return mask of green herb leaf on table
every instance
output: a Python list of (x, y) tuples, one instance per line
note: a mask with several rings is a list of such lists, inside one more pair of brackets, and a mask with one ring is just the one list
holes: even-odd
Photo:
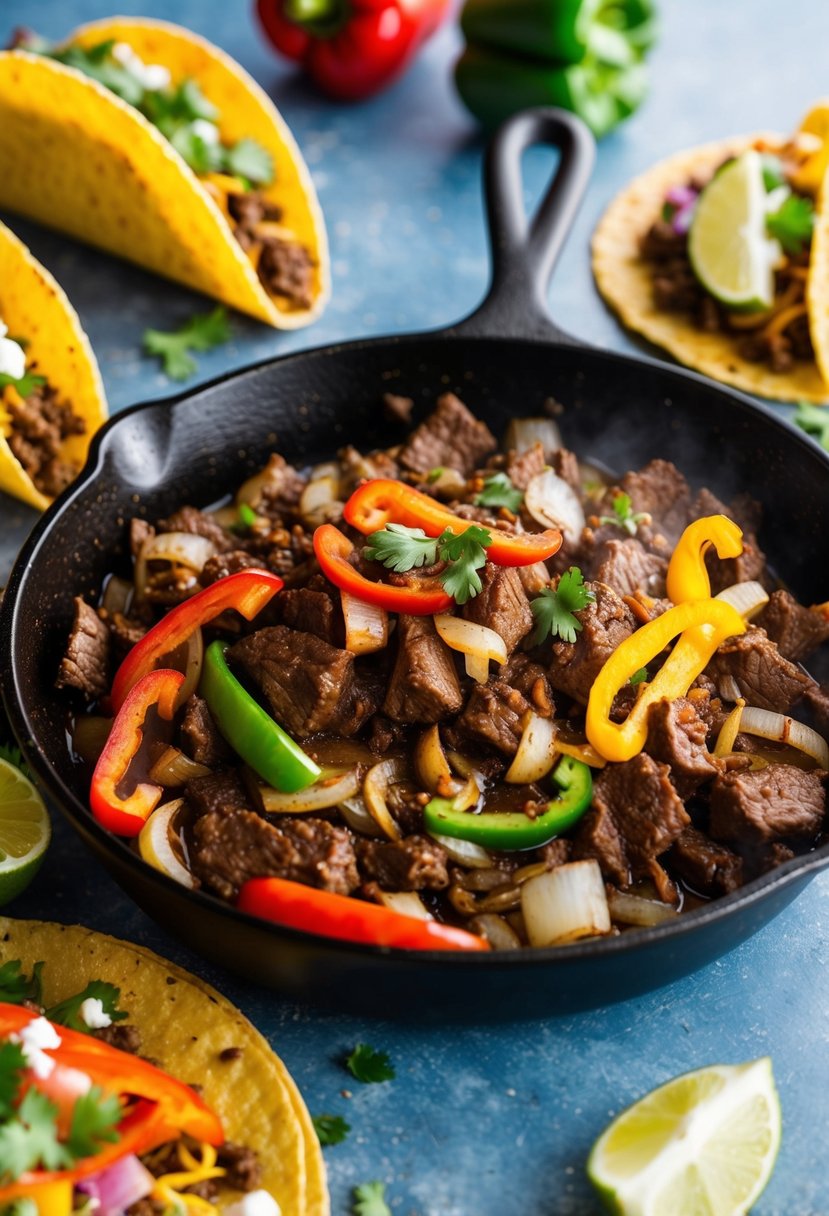
[(473, 499), (476, 505), (487, 507), (503, 507), (513, 513), (517, 512), (523, 503), (524, 495), (523, 491), (515, 487), (506, 472), (497, 472), (486, 478), (484, 482), (484, 489)]
[(628, 494), (620, 492), (614, 496), (612, 507), (613, 511), (613, 516), (605, 515), (600, 517), (599, 523), (620, 527), (630, 535), (635, 536), (639, 525), (643, 523), (650, 523), (652, 517), (646, 512), (633, 512), (631, 499)]
[(488, 529), (473, 524), (459, 535), (455, 535), (447, 529), (438, 540), (439, 557), (449, 563), (446, 570), (439, 577), (447, 593), (461, 606), (482, 591), (481, 580), (477, 572), (486, 564), (486, 549), (491, 543), (491, 535)]
[(70, 1128), (65, 1144), (67, 1150), (75, 1160), (94, 1155), (98, 1152), (104, 1143), (115, 1143), (119, 1138), (118, 1126), (123, 1114), (121, 1103), (117, 1095), (108, 1095), (98, 1086), (93, 1086), (84, 1094), (78, 1097), (73, 1108)]
[(118, 1008), (121, 989), (105, 981), (93, 980), (80, 992), (47, 1009), (46, 1016), (52, 1022), (80, 1032), (89, 1032), (90, 1028), (81, 1016), (81, 1005), (88, 999), (96, 999), (101, 1001), (104, 1011), (114, 1023), (128, 1018), (128, 1013)]
[(814, 437), (825, 450), (829, 451), (829, 408), (816, 406), (806, 402), (800, 402), (792, 421), (808, 434)]
[(815, 216), (814, 205), (811, 199), (791, 194), (782, 204), (780, 208), (766, 217), (766, 227), (769, 234), (778, 240), (787, 254), (797, 256), (811, 243)]
[(531, 640), (533, 645), (538, 645), (548, 637), (572, 643), (576, 641), (576, 632), (582, 630), (582, 624), (573, 614), (595, 600), (595, 593), (585, 585), (581, 570), (577, 567), (570, 567), (560, 578), (556, 589), (546, 588), (529, 603), (536, 622), (536, 629)]
[(345, 1119), (338, 1115), (331, 1115), (323, 1114), (313, 1117), (313, 1125), (321, 1146), (326, 1147), (342, 1143), (351, 1129), (350, 1125)]
[(391, 1210), (385, 1200), (385, 1184), (379, 1181), (373, 1181), (359, 1185), (354, 1188), (353, 1216), (391, 1216)]
[(0, 373), (0, 392), (4, 388), (9, 386), (14, 388), (22, 399), (27, 399), (38, 388), (46, 384), (46, 377), (26, 372), (21, 378), (15, 378), (6, 373)]
[(162, 358), (164, 372), (171, 378), (177, 380), (187, 379), (196, 372), (198, 366), (188, 351), (206, 351), (229, 340), (232, 336), (225, 307), (219, 306), (207, 314), (194, 315), (176, 331), (169, 332), (147, 329), (143, 336), (143, 345), (146, 353)]
[(27, 1171), (40, 1167), (49, 1170), (57, 1170), (71, 1165), (72, 1157), (68, 1150), (58, 1139), (57, 1118), (59, 1108), (37, 1089), (29, 1088), (16, 1109), (15, 1117), (0, 1125), (0, 1182), (14, 1181)]
[(346, 1060), (346, 1066), (351, 1074), (359, 1081), (363, 1083), (379, 1083), (394, 1079), (396, 1074), (394, 1067), (391, 1063), (389, 1055), (384, 1051), (375, 1050), (368, 1044), (360, 1043), (354, 1049)]
[(39, 1005), (42, 987), (41, 982), (41, 974), (44, 963), (39, 961), (33, 966), (32, 976), (26, 976), (22, 969), (21, 960), (10, 960), (0, 966), (0, 1001), (11, 1004), (21, 1004), (27, 1000)]
[(9, 1040), (0, 1043), (0, 1120), (8, 1119), (12, 1115), (23, 1075), (27, 1068), (27, 1061), (21, 1045)]

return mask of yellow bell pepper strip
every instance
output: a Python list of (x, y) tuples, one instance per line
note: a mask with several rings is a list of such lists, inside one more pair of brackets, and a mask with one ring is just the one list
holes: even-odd
[[(709, 598), (677, 605), (633, 633), (611, 655), (599, 673), (591, 689), (586, 716), (586, 733), (589, 741), (599, 754), (609, 761), (624, 762), (642, 751), (647, 738), (647, 718), (649, 706), (662, 699), (674, 700), (685, 694), (723, 641), (745, 631), (746, 624), (739, 612), (726, 602)], [(646, 666), (678, 635), (682, 635), (668, 658), (650, 683), (641, 685), (642, 691), (626, 720), (621, 725), (610, 721), (612, 702), (618, 692), (641, 667)]]
[(732, 520), (721, 514), (699, 518), (686, 527), (675, 547), (669, 563), (666, 580), (667, 594), (675, 604), (691, 601), (708, 599), (711, 595), (710, 579), (705, 563), (705, 553), (713, 545), (719, 557), (724, 559), (737, 557), (743, 552), (742, 531)]

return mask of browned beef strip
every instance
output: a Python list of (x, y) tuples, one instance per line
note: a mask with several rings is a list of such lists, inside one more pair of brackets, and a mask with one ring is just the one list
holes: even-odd
[(691, 821), (670, 779), (668, 766), (655, 761), (644, 752), (629, 761), (609, 764), (594, 781), (592, 805), (576, 829), (573, 854), (576, 859), (596, 857), (605, 877), (621, 885), (627, 885), (631, 878), (647, 872), (652, 861), (666, 851)]
[(398, 644), (397, 655), (383, 706), (383, 713), (394, 721), (429, 723), (437, 722), (460, 710), (463, 700), (452, 654), (437, 634), (431, 617), (401, 615), (398, 619)]
[(330, 596), (324, 591), (305, 588), (283, 590), (274, 600), (274, 611), (280, 623), (290, 628), (312, 634), (333, 646), (337, 646), (343, 641), (344, 631), (342, 614)]
[(675, 702), (664, 699), (651, 706), (648, 716), (648, 736), (645, 749), (653, 758), (669, 765), (672, 782), (681, 798), (688, 799), (702, 783), (712, 780), (719, 771), (706, 746), (707, 724), (699, 715), (692, 701), (679, 697)]
[(785, 658), (795, 663), (802, 661), (829, 638), (829, 615), (820, 608), (809, 608), (802, 605), (786, 590), (777, 590), (771, 593), (769, 602), (755, 620), (755, 624), (764, 630)]
[(197, 694), (193, 694), (188, 700), (181, 728), (182, 743), (185, 751), (194, 762), (213, 768), (232, 759), (233, 752), (221, 734), (211, 714), (206, 702)]
[(619, 645), (634, 631), (635, 620), (630, 610), (612, 588), (603, 583), (589, 583), (589, 588), (597, 595), (595, 600), (574, 615), (583, 626), (572, 643), (557, 639), (552, 646), (553, 659), (549, 671), (550, 682), (554, 688), (567, 694), (580, 703), (586, 705), (593, 682), (606, 661)]
[(195, 817), (213, 814), (227, 814), (237, 810), (251, 810), (248, 797), (242, 785), (238, 770), (233, 769), (226, 771), (220, 771), (186, 782), (185, 793), (188, 805)]
[(734, 891), (743, 884), (743, 863), (741, 858), (725, 846), (717, 843), (692, 826), (687, 826), (672, 846), (669, 856), (671, 867), (692, 889), (700, 894), (712, 897)]
[(532, 706), (541, 716), (550, 717), (555, 715), (555, 707), (552, 689), (545, 669), (526, 654), (517, 650), (497, 672), (498, 677), (519, 691), (530, 702)]
[(447, 393), (438, 398), (437, 407), (409, 436), (399, 454), (400, 465), (423, 476), (435, 467), (450, 467), (460, 470), (467, 478), (497, 446), (496, 440), (485, 423), (476, 419), (458, 397), (451, 393)]
[(263, 568), (264, 564), (263, 560), (244, 550), (234, 549), (229, 551), (216, 554), (208, 558), (199, 574), (199, 582), (205, 587), (211, 585), (221, 579), (250, 568)]
[(572, 851), (572, 842), (569, 838), (559, 837), (536, 849), (536, 860), (544, 863), (549, 871), (570, 861)]
[(664, 558), (647, 550), (634, 536), (624, 539), (610, 538), (600, 545), (591, 558), (589, 577), (613, 587), (620, 596), (633, 595), (638, 589), (649, 596), (658, 598), (665, 595), (665, 580), (668, 562)]
[(130, 519), (129, 530), (129, 541), (130, 551), (133, 558), (137, 558), (145, 542), (151, 539), (155, 536), (156, 532), (155, 528), (144, 519), (138, 517), (134, 517)]
[(313, 305), (314, 260), (306, 247), (298, 242), (274, 237), (267, 237), (262, 243), (262, 248), (257, 267), (258, 276), (269, 295), (285, 299), (295, 309), (308, 309)]
[(293, 735), (303, 738), (320, 731), (336, 727), (340, 733), (352, 735), (360, 725), (348, 720), (347, 713), (353, 701), (354, 685), (354, 655), (331, 645), (314, 635), (280, 625), (259, 630), (236, 643), (227, 653), (229, 663), (261, 691), (277, 722)]
[(279, 877), (345, 895), (350, 894), (358, 884), (356, 860), (350, 835), (347, 830), (320, 819), (280, 817), (277, 827), (253, 811), (235, 810), (230, 812), (215, 811), (202, 816), (193, 825), (190, 846), (190, 859), (194, 873), (206, 887), (225, 899), (233, 899), (244, 882), (255, 877)]
[(440, 890), (446, 888), (449, 882), (447, 867), (448, 857), (445, 850), (431, 838), (421, 835), (412, 835), (398, 841), (360, 840), (357, 845), (358, 861), (363, 875), (370, 880), (376, 881), (382, 889), (390, 891), (414, 891), (426, 889)]
[(155, 1200), (150, 1195), (136, 1201), (125, 1209), (126, 1216), (162, 1216), (168, 1206), (165, 1201)]
[(743, 552), (735, 558), (720, 559), (712, 546), (705, 558), (711, 581), (712, 593), (716, 594), (737, 582), (757, 580), (764, 584), (769, 582), (765, 556), (758, 543), (756, 530), (759, 525), (759, 510), (753, 502), (744, 498), (726, 506), (709, 489), (703, 488), (697, 495), (691, 510), (691, 518), (695, 519), (716, 514), (723, 514), (735, 521), (742, 529)]
[(650, 261), (664, 261), (686, 255), (687, 234), (675, 232), (670, 222), (659, 217), (645, 233), (640, 242), (640, 252), (643, 258)]
[(254, 503), (255, 509), (271, 517), (292, 513), (296, 508), (307, 481), (303, 476), (278, 453), (272, 453), (261, 475), (259, 501)]
[(823, 824), (826, 796), (824, 781), (826, 774), (820, 771), (806, 771), (789, 764), (771, 764), (763, 769), (731, 772), (718, 777), (711, 787), (709, 832), (714, 839), (731, 844), (741, 852), (746, 845), (766, 843), (778, 839), (810, 840), (817, 836)]
[(815, 683), (807, 689), (803, 699), (803, 705), (807, 707), (811, 716), (816, 729), (825, 737), (829, 736), (829, 687)]
[(550, 462), (554, 472), (571, 486), (581, 498), (583, 492), (578, 458), (573, 452), (565, 448), (561, 448), (553, 452)]
[(278, 222), (282, 215), (282, 209), (266, 198), (259, 191), (252, 190), (241, 192), (230, 192), (227, 196), (227, 204), (230, 215), (241, 227), (251, 228), (265, 220)]
[(632, 513), (648, 513), (652, 520), (652, 526), (640, 525), (637, 534), (644, 541), (652, 534), (659, 534), (665, 538), (669, 547), (673, 548), (690, 519), (691, 493), (686, 479), (671, 462), (656, 458), (637, 472), (630, 472), (625, 475), (620, 484), (622, 491), (630, 496)]
[(493, 747), (510, 757), (515, 755), (522, 733), (524, 717), (532, 707), (519, 690), (496, 677), (485, 685), (475, 684), (462, 715), (457, 719), (456, 728), (477, 745), (484, 748)]
[(11, 429), (8, 439), (10, 449), (41, 493), (51, 497), (57, 496), (77, 475), (78, 465), (60, 459), (60, 450), (65, 440), (71, 436), (85, 434), (86, 426), (84, 420), (75, 414), (70, 404), (59, 401), (57, 390), (47, 383), (35, 389), (24, 401), (6, 401), (5, 408), (11, 422)]
[(770, 640), (762, 629), (750, 626), (745, 633), (728, 639), (720, 646), (705, 670), (705, 674), (718, 685), (724, 676), (732, 676), (749, 705), (787, 714), (813, 683), (811, 678), (781, 655), (775, 643)]
[(127, 617), (122, 612), (116, 612), (106, 618), (106, 623), (113, 640), (116, 661), (122, 659), (129, 650), (147, 633), (149, 625), (144, 621), (131, 616)]
[(544, 446), (538, 441), (521, 453), (510, 451), (507, 457), (506, 466), (506, 472), (512, 483), (516, 488), (525, 491), (533, 477), (543, 472), (547, 462), (545, 457)]
[(502, 567), (488, 561), (480, 572), (482, 587), (481, 592), (465, 604), (461, 611), (464, 618), (492, 629), (503, 638), (509, 655), (533, 627), (533, 616), (517, 569), (513, 567)]
[(257, 1152), (248, 1146), (225, 1142), (217, 1151), (217, 1165), (227, 1171), (221, 1182), (228, 1187), (245, 1192), (257, 1190), (261, 1186), (262, 1178), (262, 1167)]
[(226, 552), (238, 548), (238, 540), (217, 522), (212, 516), (191, 506), (184, 506), (176, 511), (169, 517), (159, 523), (158, 527), (161, 532), (179, 531), (200, 535), (213, 542), (218, 552)]
[(74, 597), (74, 617), (65, 654), (61, 661), (56, 683), (57, 688), (71, 687), (78, 689), (91, 701), (105, 694), (109, 687), (110, 635), (106, 625), (99, 617), (95, 610), (80, 597)]

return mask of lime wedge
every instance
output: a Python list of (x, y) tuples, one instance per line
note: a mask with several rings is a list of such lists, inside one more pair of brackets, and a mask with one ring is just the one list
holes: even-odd
[(744, 1216), (768, 1183), (780, 1144), (781, 1116), (769, 1058), (764, 1058), (741, 1065), (708, 1067), (677, 1077), (639, 1100), (615, 1119), (594, 1145), (588, 1164), (588, 1175), (610, 1211), (620, 1216)]
[(713, 178), (698, 199), (689, 233), (688, 254), (695, 274), (704, 288), (720, 302), (730, 308), (746, 311), (756, 311), (770, 307), (774, 297), (774, 267), (780, 258), (780, 245), (766, 234), (767, 195), (764, 184), (762, 156), (751, 149), (730, 162)]
[(40, 866), (51, 837), (51, 829), (47, 811), (39, 793), (18, 768), (0, 759), (0, 906), (9, 902), (27, 886)]

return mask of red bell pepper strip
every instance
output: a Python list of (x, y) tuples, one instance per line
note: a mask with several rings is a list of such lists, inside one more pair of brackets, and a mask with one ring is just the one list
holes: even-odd
[(427, 38), (437, 29), (449, 7), (449, 0), (257, 0), (258, 15), (269, 40), (278, 51), (301, 64), (314, 82), (329, 95), (340, 100), (359, 100), (380, 91), (405, 70)]
[(365, 901), (309, 887), (303, 884), (278, 878), (249, 879), (242, 887), (237, 902), (239, 909), (280, 925), (342, 940), (387, 947), (422, 950), (455, 950), (478, 951), (490, 949), (488, 942), (474, 934), (433, 920), (420, 920)]
[(447, 611), (454, 606), (455, 600), (437, 582), (434, 589), (418, 587), (396, 586), (371, 580), (362, 575), (348, 560), (355, 548), (347, 537), (333, 525), (325, 524), (316, 528), (313, 539), (314, 550), (322, 572), (336, 586), (355, 597), (393, 612), (411, 615), (430, 615)]
[(131, 688), (195, 631), (228, 609), (235, 609), (248, 620), (252, 619), (283, 586), (283, 580), (268, 571), (256, 568), (249, 568), (222, 578), (175, 607), (144, 636), (129, 652), (116, 673), (110, 697), (113, 709), (118, 712)]
[[(365, 536), (382, 529), (389, 523), (421, 528), (429, 536), (438, 538), (447, 528), (457, 536), (471, 527), (470, 521), (461, 518), (429, 496), (399, 481), (392, 479), (373, 479), (364, 483), (355, 490), (346, 503), (343, 512), (345, 520)], [(560, 549), (562, 537), (556, 528), (544, 532), (514, 535), (492, 529), (491, 543), (487, 548), (487, 560), (503, 566), (524, 566), (548, 559)]]
[(90, 806), (96, 821), (117, 835), (136, 836), (163, 793), (162, 787), (148, 782), (138, 782), (131, 793), (124, 796), (119, 792), (142, 742), (145, 718), (151, 708), (155, 706), (162, 720), (171, 721), (176, 711), (178, 694), (185, 677), (183, 673), (163, 668), (150, 671), (130, 690), (113, 723), (106, 743), (93, 772), (90, 793)]

